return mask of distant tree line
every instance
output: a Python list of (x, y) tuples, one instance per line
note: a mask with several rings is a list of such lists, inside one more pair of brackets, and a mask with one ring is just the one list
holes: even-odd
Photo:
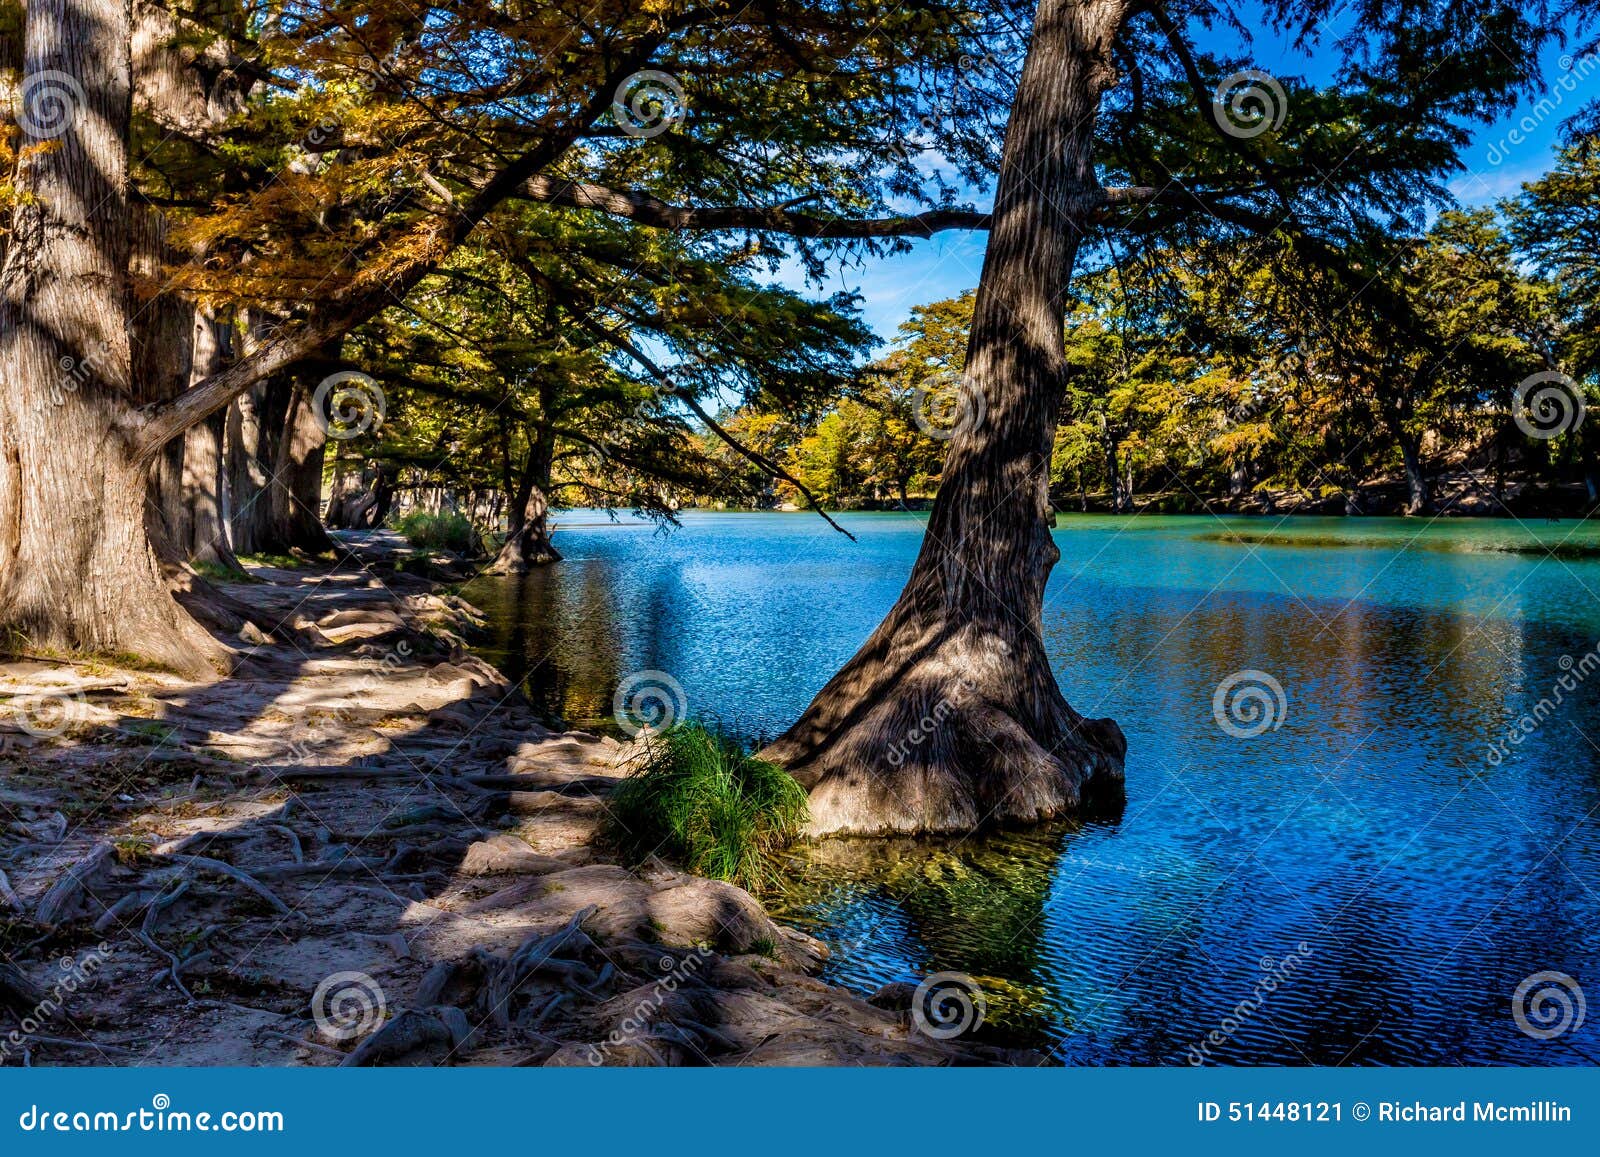
[[(1207, 244), (1097, 251), (1095, 263), (1075, 279), (1065, 329), (1069, 376), (1051, 462), (1052, 501), (1059, 510), (1213, 510), (1428, 514), (1439, 510), (1499, 514), (1583, 509), (1600, 497), (1600, 327), (1600, 138), (1579, 131), (1550, 171), (1495, 208), (1444, 210), (1424, 232), (1382, 232), (1363, 238), (1344, 278), (1302, 258), (1289, 237), (1268, 237), (1244, 246)], [(891, 351), (854, 376), (818, 420), (802, 426), (749, 407), (726, 418), (728, 427), (753, 438), (826, 503), (841, 508), (918, 507), (934, 497), (952, 420), (952, 387), (962, 375), (974, 293), (913, 309)], [(767, 501), (793, 501), (793, 490), (780, 481)]]

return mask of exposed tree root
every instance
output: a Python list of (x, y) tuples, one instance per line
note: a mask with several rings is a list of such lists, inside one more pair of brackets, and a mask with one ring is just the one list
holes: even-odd
[[(132, 1025), (131, 1038), (66, 1043), (43, 1054), (58, 1064), (161, 1055), (190, 1064), (294, 1063), (276, 1041), (294, 1044), (303, 1063), (684, 1064), (799, 1059), (793, 1026), (806, 1025), (849, 1046), (822, 1059), (931, 1063), (980, 1053), (897, 1037), (894, 1018), (799, 974), (823, 956), (820, 946), (775, 924), (741, 890), (659, 869), (642, 878), (604, 860), (598, 801), (623, 774), (618, 745), (590, 736), (550, 736), (494, 671), (431, 651), (415, 629), (420, 614), (440, 614), (450, 630), (465, 623), (436, 595), (392, 596), (389, 589), (331, 582), (307, 615), (352, 636), (308, 658), (297, 649), (257, 646), (247, 674), (221, 685), (128, 671), (95, 703), (95, 729), (28, 746), (21, 760), (0, 751), (4, 803), (19, 819), (0, 835), (0, 855), (20, 911), (52, 915), (51, 928), (9, 914), (7, 952), (22, 963), (6, 1004), (31, 1001), (57, 950), (92, 933), (113, 947), (93, 960), (94, 980), (64, 1001), (59, 1014), (90, 1038), (105, 1024)], [(306, 1011), (322, 981), (355, 970), (391, 1001), (415, 993), (390, 1021), (354, 1047), (305, 1039)], [(269, 617), (291, 618), (311, 587), (297, 576), (228, 589)], [(381, 647), (364, 646), (372, 623), (389, 630)], [(404, 663), (391, 663), (396, 638), (411, 644)], [(405, 633), (370, 608), (394, 607)], [(150, 719), (160, 720), (160, 747), (151, 747)]]
[(87, 895), (90, 882), (109, 862), (113, 854), (113, 848), (109, 842), (102, 841), (95, 844), (86, 855), (68, 867), (42, 898), (33, 916), (40, 924), (53, 925), (62, 923), (79, 905)]
[(825, 687), (799, 722), (762, 753), (786, 765), (811, 794), (811, 834), (905, 834), (970, 832), (985, 824), (1035, 822), (1076, 811), (1095, 790), (1114, 795), (1120, 790), (1126, 742), (1114, 721), (1083, 718), (1065, 703), (1037, 641), (975, 627), (921, 629), (902, 613), (890, 616), (855, 658)]
[(362, 1067), (376, 1065), (399, 1058), (431, 1044), (451, 1044), (454, 1035), (449, 1026), (443, 1019), (430, 1013), (406, 1008), (399, 1013), (376, 1032), (366, 1038), (340, 1062), (342, 1067)]
[(282, 915), (290, 914), (290, 907), (273, 892), (248, 873), (221, 861), (197, 855), (178, 854), (167, 857), (177, 863), (184, 864), (234, 880), (265, 901)]

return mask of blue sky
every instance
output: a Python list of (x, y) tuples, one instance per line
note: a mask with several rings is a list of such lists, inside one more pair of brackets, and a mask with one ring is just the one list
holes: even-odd
[[(1547, 170), (1552, 162), (1563, 121), (1600, 96), (1600, 56), (1577, 57), (1572, 46), (1550, 48), (1545, 54), (1543, 72), (1548, 89), (1542, 98), (1534, 97), (1506, 109), (1489, 125), (1479, 128), (1472, 143), (1461, 156), (1468, 169), (1450, 182), (1451, 191), (1465, 206), (1487, 205), (1516, 192), (1524, 182)], [(891, 340), (913, 306), (946, 298), (978, 285), (986, 236), (952, 231), (915, 244), (910, 252), (834, 270), (823, 290), (848, 289), (862, 294), (863, 317), (882, 340)], [(1243, 50), (1232, 37), (1200, 43), (1202, 48), (1229, 57), (1246, 56), (1256, 67), (1278, 76), (1299, 76), (1316, 83), (1327, 79), (1317, 60), (1294, 51), (1286, 39), (1268, 33), (1257, 33), (1254, 42)], [(792, 266), (781, 277), (784, 284), (811, 293), (798, 266)], [(987, 207), (990, 190), (973, 190), (969, 195), (975, 205)]]

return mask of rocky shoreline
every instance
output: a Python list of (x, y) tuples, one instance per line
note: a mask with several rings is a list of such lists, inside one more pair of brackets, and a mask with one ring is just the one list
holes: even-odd
[(823, 944), (774, 921), (749, 892), (654, 863), (635, 871), (615, 863), (598, 837), (608, 791), (625, 773), (628, 751), (611, 738), (542, 728), (516, 688), (466, 649), (477, 612), (416, 574), (383, 537), (352, 537), (350, 556), (332, 569), (252, 567), (253, 581), (223, 587), (257, 622), (230, 643), (241, 653), (237, 672), (213, 684), (98, 664), (22, 659), (0, 664), (0, 997), (9, 1008), (0, 1051), (4, 1064), (227, 1065), (913, 1065), (1039, 1063), (1038, 1056), (919, 1034), (898, 991), (865, 1001), (812, 975), (827, 953)]

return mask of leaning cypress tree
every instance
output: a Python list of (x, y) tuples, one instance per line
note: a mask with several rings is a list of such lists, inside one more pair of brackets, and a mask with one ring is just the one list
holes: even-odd
[[(1069, 279), (1083, 244), (1111, 229), (1131, 242), (1189, 232), (1292, 245), (1301, 259), (1344, 269), (1346, 244), (1444, 198), (1442, 179), (1459, 165), (1467, 121), (1535, 82), (1535, 51), (1546, 35), (1537, 6), (1366, 0), (1355, 7), (1357, 34), (1324, 47), (1349, 53), (1334, 83), (1321, 90), (1207, 58), (1192, 45), (1196, 27), (1238, 18), (1225, 4), (1136, 4), (1128, 0), (1040, 0), (1013, 100), (961, 387), (964, 418), (956, 424), (924, 543), (901, 596), (879, 627), (765, 755), (785, 762), (811, 791), (811, 829), (818, 832), (961, 832), (990, 821), (1032, 821), (1070, 811), (1096, 788), (1120, 789), (1126, 740), (1115, 722), (1081, 716), (1059, 689), (1043, 645), (1041, 616), (1046, 581), (1060, 554), (1050, 534), (1047, 486), (1052, 443), (1066, 383), (1063, 325)], [(1313, 42), (1335, 4), (1268, 3), (1268, 15)]]

